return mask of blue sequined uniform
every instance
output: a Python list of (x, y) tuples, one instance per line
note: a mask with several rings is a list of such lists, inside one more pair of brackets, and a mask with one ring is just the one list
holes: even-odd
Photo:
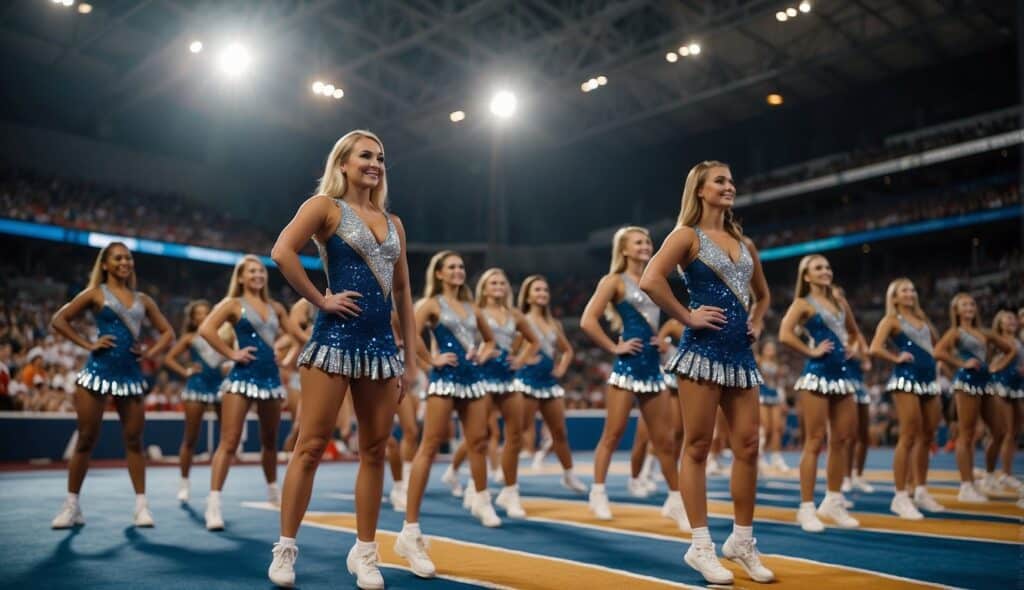
[(857, 404), (866, 405), (870, 405), (871, 401), (870, 395), (867, 390), (864, 381), (863, 372), (861, 366), (861, 360), (856, 357), (846, 360), (848, 378), (853, 382), (855, 389), (854, 395)]
[(956, 354), (964, 361), (976, 358), (981, 364), (979, 369), (959, 368), (954, 375), (952, 389), (956, 391), (962, 391), (972, 395), (981, 395), (989, 393), (989, 387), (990, 375), (985, 360), (986, 355), (985, 344), (962, 328), (958, 328), (958, 333), (955, 346)]
[(760, 366), (765, 382), (760, 385), (759, 399), (761, 405), (770, 406), (776, 406), (782, 404), (782, 395), (776, 386), (777, 382), (778, 366), (775, 362), (762, 362)]
[(467, 353), (476, 347), (479, 334), (474, 311), (471, 305), (459, 302), (462, 315), (457, 314), (442, 295), (434, 298), (438, 303), (440, 311), (438, 321), (432, 330), (437, 344), (439, 354), (454, 353), (457, 357), (457, 365), (451, 366), (434, 367), (431, 372), (426, 395), (450, 397), (460, 399), (478, 399), (486, 394), (479, 365), (467, 359)]
[(254, 400), (282, 399), (287, 396), (280, 379), (280, 371), (276, 362), (273, 346), (279, 330), (279, 320), (273, 307), (268, 302), (267, 307), (268, 316), (265, 321), (252, 306), (243, 298), (237, 298), (241, 307), (241, 315), (234, 327), (239, 350), (250, 346), (256, 349), (253, 353), (254, 359), (245, 364), (235, 363), (220, 389), (221, 394), (228, 393), (238, 394)]
[(909, 352), (913, 357), (912, 362), (895, 364), (892, 374), (886, 385), (886, 391), (914, 393), (920, 395), (938, 395), (940, 391), (936, 376), (936, 363), (934, 355), (931, 330), (928, 324), (924, 323), (919, 327), (914, 326), (901, 316), (898, 316), (900, 332), (889, 337), (893, 346), (901, 352)]
[(356, 317), (350, 318), (318, 311), (310, 339), (299, 356), (298, 365), (318, 368), (328, 373), (344, 375), (354, 378), (386, 379), (401, 375), (404, 370), (391, 326), (393, 270), (402, 248), (393, 221), (388, 217), (388, 232), (383, 242), (378, 243), (371, 230), (344, 200), (336, 199), (341, 215), (338, 228), (324, 244), (317, 244), (330, 289), (334, 294), (352, 290), (362, 295), (356, 301), (361, 310)]
[(814, 297), (808, 296), (804, 299), (817, 311), (803, 325), (815, 344), (830, 340), (833, 344), (833, 351), (817, 358), (808, 358), (801, 375), (794, 384), (794, 389), (832, 395), (843, 395), (856, 393), (856, 385), (850, 376), (845, 354), (848, 337), (845, 325), (846, 315), (844, 309), (840, 308), (838, 313), (834, 313), (817, 302)]
[(676, 354), (666, 366), (666, 370), (692, 380), (710, 382), (727, 387), (749, 388), (763, 383), (763, 378), (757, 366), (751, 347), (747, 328), (750, 299), (750, 282), (753, 272), (753, 259), (745, 244), (741, 240), (739, 260), (735, 262), (699, 228), (694, 228), (699, 240), (698, 257), (681, 272), (690, 296), (689, 306), (692, 311), (703, 305), (723, 308), (727, 323), (719, 330), (686, 328)]
[(492, 317), (485, 313), (490, 328), (494, 336), (496, 348), (500, 354), (484, 363), (480, 368), (480, 372), (484, 388), (488, 393), (497, 394), (505, 394), (512, 391), (515, 373), (509, 366), (510, 352), (516, 332), (515, 318), (511, 312), (507, 312), (508, 316), (504, 324), (500, 324)]
[(521, 391), (527, 396), (537, 399), (548, 399), (564, 397), (564, 391), (553, 374), (555, 347), (558, 337), (556, 329), (546, 333), (536, 322), (528, 318), (535, 333), (540, 341), (539, 360), (532, 364), (525, 365), (516, 372), (513, 388), (517, 391)]
[(639, 339), (643, 345), (642, 350), (635, 354), (618, 355), (614, 363), (608, 381), (610, 385), (636, 393), (656, 393), (665, 389), (665, 377), (661, 369), (657, 346), (651, 343), (655, 336), (660, 317), (660, 310), (647, 294), (642, 291), (634, 280), (625, 273), (620, 273), (624, 288), (624, 298), (614, 305), (622, 321), (621, 340)]
[(218, 403), (220, 386), (224, 379), (220, 367), (228, 360), (215, 351), (205, 339), (197, 334), (192, 338), (189, 348), (190, 360), (194, 363), (200, 365), (200, 371), (189, 377), (180, 398), (185, 401), (196, 401), (206, 403)]
[(990, 388), (992, 393), (1008, 399), (1019, 399), (1024, 398), (1024, 380), (1020, 373), (1020, 367), (1024, 360), (1024, 343), (1014, 337), (1014, 342), (1016, 349), (1012, 354), (1014, 358), (1005, 368), (991, 375)]
[(76, 384), (95, 395), (112, 395), (121, 397), (143, 395), (148, 388), (139, 363), (139, 356), (133, 351), (140, 334), (145, 311), (140, 292), (133, 293), (133, 304), (129, 307), (124, 306), (104, 283), (100, 287), (104, 300), (103, 307), (94, 316), (99, 336), (111, 336), (115, 338), (114, 347), (92, 351), (85, 365), (78, 375)]

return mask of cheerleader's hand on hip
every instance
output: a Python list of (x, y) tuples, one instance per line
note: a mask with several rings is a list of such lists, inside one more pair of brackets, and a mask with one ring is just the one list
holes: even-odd
[(691, 311), (689, 316), (688, 327), (695, 329), (705, 329), (719, 330), (728, 322), (723, 309), (712, 306), (701, 306), (695, 310)]
[(814, 347), (811, 351), (811, 356), (815, 358), (820, 358), (830, 353), (834, 350), (834, 343), (830, 340), (826, 339), (821, 342)]
[(557, 379), (560, 379), (565, 375), (566, 369), (565, 369), (557, 367), (553, 370), (552, 369), (551, 375)]
[(91, 352), (111, 348), (115, 346), (116, 342), (116, 338), (111, 335), (104, 335), (99, 337), (96, 341), (91, 344), (90, 349)]
[(399, 395), (397, 403), (401, 404), (405, 397), (412, 394), (415, 388), (418, 375), (418, 369), (414, 366), (406, 366), (403, 374), (399, 380)]
[(432, 357), (431, 362), (432, 366), (436, 367), (453, 366), (458, 366), (458, 356), (454, 353), (448, 352), (450, 353), (443, 353)]
[(614, 352), (617, 355), (633, 355), (638, 353), (643, 350), (643, 341), (639, 338), (632, 338), (628, 340), (623, 340), (620, 338), (615, 347)]
[(333, 313), (345, 318), (353, 318), (359, 316), (362, 310), (356, 302), (363, 295), (354, 291), (346, 291), (336, 294), (332, 293), (330, 289), (325, 290), (325, 297), (321, 309), (328, 313)]
[(905, 351), (898, 354), (896, 361), (899, 364), (905, 364), (914, 362), (914, 357), (912, 353)]
[(976, 370), (981, 368), (981, 363), (977, 358), (972, 358), (963, 363), (963, 368), (972, 370)]
[(253, 346), (249, 346), (239, 349), (233, 350), (229, 358), (236, 363), (244, 365), (255, 359), (254, 353), (257, 349)]
[(756, 342), (760, 337), (763, 331), (763, 322), (758, 322), (756, 323), (748, 319), (747, 324), (747, 334), (748, 340), (752, 343)]

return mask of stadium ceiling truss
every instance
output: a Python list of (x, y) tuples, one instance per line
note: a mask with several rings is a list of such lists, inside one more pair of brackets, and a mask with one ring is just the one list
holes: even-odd
[[(812, 11), (779, 23), (775, 15), (799, 1), (757, 0), (381, 0), (353, 3), (328, 0), (240, 2), (191, 2), (184, 0), (148, 0), (101, 3), (90, 15), (56, 14), (61, 9), (41, 0), (29, 4), (13, 2), (0, 10), (0, 44), (20, 57), (39, 62), (55, 75), (80, 77), (91, 91), (83, 99), (99, 121), (145, 106), (150, 101), (172, 99), (213, 118), (224, 112), (224, 101), (216, 101), (209, 70), (190, 57), (187, 45), (196, 38), (213, 39), (229, 25), (261, 54), (245, 93), (248, 111), (289, 131), (326, 139), (352, 127), (370, 127), (422, 152), (454, 145), (491, 127), (487, 96), (503, 83), (516, 92), (522, 109), (515, 128), (543, 146), (560, 147), (615, 132), (632, 143), (656, 143), (741, 120), (767, 108), (765, 94), (778, 91), (791, 104), (1003, 43), (1015, 32), (1014, 3), (961, 0), (811, 0)], [(343, 101), (313, 96), (309, 85), (319, 78), (345, 89)], [(668, 62), (665, 54), (693, 41), (702, 44), (701, 55)], [(609, 84), (584, 94), (579, 86), (589, 78), (606, 75)], [(465, 110), (468, 119), (456, 126), (447, 119), (454, 110)]]

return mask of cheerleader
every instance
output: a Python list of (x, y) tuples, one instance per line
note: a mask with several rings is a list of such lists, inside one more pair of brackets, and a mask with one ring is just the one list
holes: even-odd
[(1013, 460), (1017, 445), (1017, 440), (1024, 412), (1024, 343), (1018, 337), (1018, 318), (1010, 311), (1002, 310), (994, 317), (992, 330), (994, 334), (1014, 344), (1016, 351), (1007, 358), (997, 359), (1000, 365), (1005, 364), (1004, 368), (993, 373), (992, 380), (993, 391), (1005, 400), (1009, 407), (1007, 411), (1007, 434), (1002, 447), (1003, 472), (999, 477), (998, 482), (1001, 486), (1010, 488), (1016, 491), (1021, 489), (1021, 482), (1013, 476)]
[(478, 361), (488, 357), (494, 346), (493, 336), (485, 317), (474, 304), (472, 295), (465, 283), (466, 275), (463, 259), (455, 252), (446, 250), (436, 253), (428, 264), (424, 297), (417, 305), (415, 313), (417, 333), (422, 334), (429, 326), (438, 354), (430, 355), (432, 347), (428, 341), (418, 354), (433, 367), (426, 393), (426, 407), (422, 440), (415, 456), (409, 479), (405, 521), (395, 544), (395, 553), (408, 560), (415, 575), (426, 578), (433, 577), (437, 571), (426, 550), (426, 543), (419, 525), (420, 510), (431, 467), (441, 444), (446, 441), (453, 410), (457, 412), (468, 447), (472, 480), (475, 491), (471, 512), (486, 527), (500, 527), (501, 520), (494, 510), (487, 486), (486, 449), (489, 400), (482, 382)]
[[(825, 256), (814, 254), (805, 257), (799, 262), (794, 300), (781, 321), (778, 340), (807, 357), (803, 371), (793, 387), (799, 392), (804, 428), (804, 439), (800, 465), (801, 502), (796, 518), (805, 532), (822, 532), (825, 528), (818, 516), (828, 518), (841, 528), (856, 528), (860, 523), (848, 513), (841, 489), (842, 480), (846, 472), (846, 446), (851, 443), (856, 429), (857, 409), (853, 395), (857, 387), (848, 372), (847, 360), (853, 356), (853, 346), (858, 340), (859, 329), (847, 302), (836, 294), (832, 284), (833, 272)], [(816, 484), (818, 457), (828, 432), (826, 495), (815, 513), (814, 488)], [(805, 344), (796, 333), (799, 327), (811, 337), (811, 345)]]
[[(180, 396), (184, 403), (185, 426), (179, 453), (181, 479), (177, 496), (178, 501), (184, 503), (190, 500), (189, 475), (203, 417), (208, 408), (220, 415), (219, 389), (227, 367), (227, 359), (221, 355), (197, 333), (198, 328), (210, 312), (210, 303), (204, 299), (191, 301), (184, 309), (185, 318), (181, 337), (164, 358), (164, 365), (185, 379), (186, 385)], [(186, 350), (190, 353), (187, 367), (177, 361)]]
[[(235, 265), (226, 297), (218, 303), (200, 325), (198, 333), (214, 350), (235, 364), (221, 385), (221, 437), (211, 463), (211, 486), (205, 513), (206, 529), (217, 532), (224, 529), (221, 505), (221, 494), (231, 463), (239, 445), (249, 409), (255, 402), (260, 428), (261, 462), (268, 489), (268, 502), (277, 505), (281, 499), (277, 483), (277, 437), (282, 401), (286, 395), (280, 379), (280, 372), (274, 353), (274, 344), (282, 328), (295, 339), (301, 339), (301, 332), (292, 322), (281, 304), (270, 298), (267, 283), (267, 271), (262, 261), (254, 255), (246, 255)], [(218, 330), (226, 322), (234, 327), (237, 348), (233, 349), (219, 336)]]
[(523, 428), (534, 428), (534, 415), (539, 411), (550, 436), (550, 445), (563, 469), (561, 484), (565, 488), (578, 493), (586, 492), (586, 487), (573, 472), (573, 460), (568, 442), (565, 418), (564, 391), (558, 382), (565, 374), (573, 359), (573, 350), (559, 322), (550, 312), (550, 291), (548, 281), (541, 275), (532, 275), (523, 280), (517, 299), (517, 306), (538, 339), (540, 351), (516, 372), (513, 389), (524, 394)]
[[(996, 487), (994, 475), (995, 459), (1006, 435), (1005, 412), (1001, 398), (991, 393), (989, 368), (986, 362), (989, 346), (995, 346), (1006, 356), (1016, 352), (1011, 344), (980, 328), (981, 323), (974, 298), (962, 291), (954, 296), (950, 304), (950, 327), (936, 345), (936, 357), (956, 368), (952, 386), (955, 396), (959, 430), (956, 448), (957, 463), (961, 478), (958, 501), (968, 503), (981, 503), (989, 501), (983, 492), (994, 491)], [(986, 452), (987, 472), (979, 491), (975, 485), (973, 472), (975, 435), (979, 414), (991, 433)]]
[(760, 415), (765, 449), (770, 453), (770, 461), (761, 460), (759, 464), (762, 472), (770, 469), (785, 473), (789, 468), (781, 453), (781, 443), (786, 424), (787, 407), (780, 381), (780, 366), (778, 360), (778, 351), (776, 342), (772, 340), (764, 340), (760, 348), (760, 354), (755, 357), (765, 382), (760, 387), (759, 395), (760, 407)]
[[(136, 527), (153, 527), (154, 523), (145, 495), (145, 460), (142, 447), (142, 433), (144, 425), (144, 396), (148, 387), (139, 364), (140, 359), (154, 359), (174, 338), (173, 329), (150, 297), (137, 291), (133, 256), (123, 242), (112, 242), (99, 251), (86, 288), (56, 312), (51, 321), (51, 328), (75, 344), (90, 351), (89, 359), (78, 376), (74, 404), (77, 415), (77, 436), (68, 471), (68, 496), (51, 525), (53, 529), (65, 529), (86, 524), (79, 502), (79, 494), (88, 469), (90, 456), (99, 436), (108, 396), (114, 400), (122, 425), (122, 434), (129, 474), (136, 495), (133, 522)], [(87, 310), (92, 312), (98, 331), (98, 338), (92, 343), (69, 323)], [(142, 351), (140, 341), (143, 319), (148, 319), (161, 335), (152, 347)]]
[(863, 477), (868, 447), (870, 443), (869, 433), (871, 400), (864, 381), (864, 373), (871, 370), (871, 363), (867, 353), (868, 347), (865, 343), (858, 342), (853, 346), (854, 356), (846, 360), (847, 373), (855, 388), (854, 397), (857, 409), (857, 417), (854, 436), (846, 450), (846, 465), (847, 471), (840, 488), (843, 493), (849, 492), (855, 489), (865, 493), (873, 493), (876, 489)]
[[(406, 258), (406, 233), (399, 217), (387, 212), (387, 180), (381, 139), (367, 131), (355, 130), (338, 139), (328, 157), (316, 195), (307, 200), (280, 234), (270, 254), (292, 288), (318, 308), (311, 336), (298, 358), (302, 395), (298, 438), (286, 475), (281, 508), (281, 535), (274, 548), (268, 575), (276, 585), (291, 587), (295, 584), (296, 536), (311, 497), (315, 474), (331, 437), (342, 402), (350, 392), (359, 426), (359, 469), (356, 478), (356, 541), (346, 558), (346, 566), (360, 588), (384, 588), (375, 537), (383, 490), (385, 452), (399, 399), (414, 383), (416, 368), (401, 361), (391, 326), (391, 312), (394, 305), (408, 353), (414, 354), (416, 336)], [(329, 283), (325, 293), (320, 293), (301, 264), (298, 253), (312, 238), (317, 246)]]
[[(638, 281), (652, 254), (653, 248), (649, 233), (645, 228), (631, 226), (619, 229), (613, 237), (610, 272), (602, 278), (581, 317), (580, 326), (590, 339), (605, 351), (616, 356), (608, 382), (605, 405), (607, 414), (603, 432), (594, 455), (594, 482), (590, 490), (589, 505), (591, 512), (600, 520), (612, 520), (605, 484), (610, 463), (628, 422), (630, 410), (636, 401), (661, 466), (669, 492), (661, 511), (664, 516), (676, 522), (681, 531), (690, 531), (679, 490), (674, 425), (670, 417), (673, 409), (660, 365), (659, 350), (665, 344), (656, 337), (661, 316), (658, 307), (639, 287)], [(602, 329), (599, 319), (603, 312), (613, 332), (619, 333), (618, 341), (613, 341)]]
[[(518, 473), (518, 456), (521, 449), (523, 422), (523, 395), (514, 389), (514, 381), (517, 371), (524, 366), (525, 362), (535, 356), (541, 346), (528, 320), (513, 304), (510, 284), (504, 271), (498, 268), (490, 268), (482, 274), (476, 285), (476, 304), (483, 314), (494, 336), (496, 347), (491, 357), (480, 368), (484, 387), (490, 395), (493, 404), (505, 421), (505, 444), (501, 454), (499, 472), (504, 485), (494, 504), (504, 509), (510, 518), (525, 518), (526, 514), (519, 499), (517, 479)], [(491, 444), (496, 444), (497, 432), (497, 420), (492, 412), (492, 420), (488, 422), (491, 430)], [(517, 341), (522, 343), (517, 354), (513, 354)], [(453, 460), (453, 468), (457, 472), (458, 462)], [(472, 497), (472, 487), (465, 491)], [(464, 441), (460, 451), (466, 446)]]
[[(901, 517), (913, 520), (924, 518), (920, 511), (941, 512), (945, 509), (928, 492), (926, 487), (931, 445), (942, 411), (933, 346), (935, 338), (934, 327), (922, 309), (913, 283), (908, 278), (897, 278), (890, 283), (886, 291), (885, 315), (877, 326), (870, 348), (870, 355), (894, 364), (892, 374), (886, 385), (895, 405), (899, 427), (899, 436), (894, 454), (893, 466), (895, 494), (889, 509)], [(910, 479), (916, 484), (912, 499), (905, 488)], [(891, 352), (888, 343), (898, 352)]]
[[(759, 429), (758, 385), (763, 382), (750, 346), (763, 329), (763, 317), (769, 306), (769, 293), (756, 249), (734, 219), (735, 186), (728, 165), (708, 160), (693, 167), (687, 176), (677, 225), (647, 266), (639, 285), (664, 312), (687, 326), (678, 351), (665, 368), (678, 376), (684, 431), (684, 445), (680, 483), (686, 500), (685, 507), (692, 529), (692, 542), (683, 559), (711, 584), (732, 584), (734, 575), (718, 561), (708, 528), (705, 466), (716, 420), (716, 410), (721, 406), (729, 422), (733, 455), (731, 487), (735, 518), (733, 532), (723, 546), (723, 556), (737, 562), (755, 582), (771, 582), (775, 575), (762, 564), (752, 532), (756, 485)], [(689, 310), (675, 297), (666, 277), (681, 268), (689, 294)]]

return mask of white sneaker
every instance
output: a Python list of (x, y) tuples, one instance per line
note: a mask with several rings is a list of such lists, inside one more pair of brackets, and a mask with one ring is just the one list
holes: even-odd
[(760, 555), (756, 547), (756, 539), (752, 538), (740, 540), (731, 535), (722, 546), (723, 557), (740, 565), (755, 582), (764, 583), (769, 583), (775, 580), (774, 573), (761, 563)]
[(986, 473), (980, 481), (976, 485), (981, 493), (988, 495), (989, 494), (999, 494), (1004, 492), (997, 478), (994, 473)]
[(988, 503), (988, 498), (977, 489), (973, 483), (962, 483), (957, 496), (958, 502), (969, 503)]
[(807, 506), (801, 506), (798, 510), (796, 518), (803, 531), (807, 532), (816, 533), (825, 531), (825, 526), (818, 517), (812, 504)]
[(1021, 498), (1023, 499), (1019, 499), (1016, 503), (1016, 506), (1021, 509), (1024, 509), (1024, 498)]
[(945, 508), (942, 504), (938, 503), (932, 495), (924, 488), (915, 490), (913, 501), (920, 510), (924, 510), (930, 512), (944, 512)]
[(855, 475), (851, 479), (853, 488), (859, 491), (866, 493), (875, 493), (875, 488), (865, 479), (861, 476)]
[(841, 493), (850, 493), (853, 489), (853, 484), (851, 478), (847, 476), (843, 478), (840, 489)]
[(692, 530), (683, 504), (678, 493), (674, 494), (670, 492), (665, 502), (661, 508), (661, 515), (675, 522), (681, 532), (691, 532)]
[(150, 511), (147, 505), (143, 505), (136, 508), (133, 515), (133, 523), (135, 527), (146, 528), (151, 528), (155, 526), (154, 520)]
[(491, 496), (489, 490), (484, 490), (474, 494), (471, 512), (474, 517), (478, 518), (485, 527), (492, 528), (499, 527), (502, 521), (495, 511), (491, 501)]
[(394, 549), (397, 554), (408, 562), (413, 573), (417, 576), (423, 578), (433, 578), (436, 574), (436, 568), (427, 553), (428, 543), (421, 534), (412, 534), (403, 530), (396, 538)]
[(459, 479), (458, 473), (449, 466), (442, 476), (441, 481), (449, 487), (453, 496), (458, 497), (462, 497), (464, 493), (464, 489)]
[(561, 486), (577, 493), (582, 494), (587, 492), (587, 486), (571, 471), (564, 471), (562, 477), (561, 482)]
[(477, 493), (471, 480), (468, 486), (464, 489), (462, 497), (462, 504), (463, 508), (467, 510), (471, 510), (473, 505), (474, 498)]
[(51, 528), (56, 529), (67, 529), (76, 526), (81, 526), (85, 524), (84, 516), (78, 503), (67, 500), (66, 499), (60, 510), (51, 523)]
[(295, 584), (295, 578), (294, 565), (297, 558), (298, 548), (295, 546), (283, 546), (279, 543), (275, 543), (272, 550), (273, 559), (268, 571), (268, 577), (278, 587), (292, 588)]
[(599, 491), (591, 489), (589, 493), (588, 504), (590, 510), (598, 520), (603, 520), (607, 521), (613, 518), (610, 508), (607, 493), (604, 491)]
[(734, 575), (720, 563), (715, 553), (715, 547), (713, 543), (705, 544), (692, 543), (684, 555), (684, 562), (699, 573), (710, 584), (728, 585), (734, 582)]
[(498, 485), (505, 485), (505, 479), (504, 475), (503, 470), (499, 468), (492, 471), (491, 478), (492, 482)]
[(521, 504), (517, 486), (505, 486), (495, 499), (495, 504), (505, 510), (508, 517), (518, 519), (526, 518), (526, 513)]
[(649, 490), (642, 479), (630, 477), (627, 484), (627, 490), (630, 496), (638, 498), (645, 498), (649, 496)]
[(205, 514), (205, 522), (207, 530), (214, 531), (222, 531), (226, 527), (221, 513), (221, 506), (219, 501), (213, 501), (208, 499)]
[(389, 500), (393, 508), (397, 512), (405, 512), (406, 510), (407, 495), (404, 487), (397, 484), (394, 484), (389, 494)]
[(840, 493), (843, 505), (847, 510), (851, 509), (856, 505), (853, 501), (848, 499), (844, 494)]
[(190, 486), (189, 481), (183, 479), (179, 485), (179, 489), (177, 493), (177, 500), (182, 503), (187, 503), (190, 499)]
[(545, 455), (544, 451), (538, 451), (534, 453), (532, 464), (531, 467), (533, 471), (539, 471), (543, 469), (544, 459), (545, 461)]
[(788, 471), (790, 468), (786, 463), (782, 455), (778, 453), (774, 453), (772, 457), (771, 462), (772, 467), (780, 471)]
[(841, 528), (858, 528), (861, 523), (848, 514), (841, 497), (827, 498), (823, 500), (817, 511), (818, 518), (825, 518), (830, 520)]
[(1004, 473), (999, 476), (998, 481), (999, 485), (1003, 487), (1008, 488), (1014, 490), (1020, 490), (1022, 486), (1022, 482), (1020, 480), (1009, 474)]
[(353, 545), (347, 556), (346, 563), (349, 573), (356, 576), (356, 587), (365, 590), (381, 590), (385, 588), (384, 580), (378, 566), (380, 558), (375, 542), (371, 550), (358, 551), (358, 545)]
[(709, 456), (706, 461), (706, 476), (715, 476), (723, 474), (724, 469), (717, 459)]
[(271, 505), (279, 507), (280, 505), (280, 492), (279, 488), (275, 485), (268, 485), (268, 501)]
[(650, 478), (642, 479), (640, 480), (649, 493), (655, 493), (658, 488), (658, 484), (653, 478), (649, 477)]
[(893, 498), (890, 505), (890, 511), (898, 515), (901, 519), (912, 520), (921, 520), (925, 517), (917, 508), (909, 496), (910, 495), (897, 493)]

